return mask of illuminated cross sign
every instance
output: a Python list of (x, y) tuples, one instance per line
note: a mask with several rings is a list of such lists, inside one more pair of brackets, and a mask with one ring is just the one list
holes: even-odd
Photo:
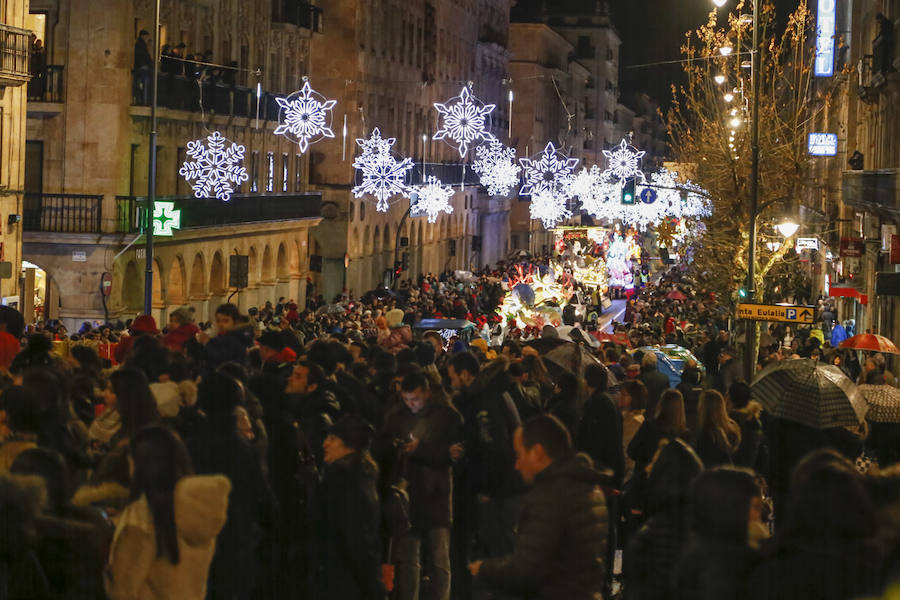
[(834, 68), (834, 44), (836, 9), (836, 0), (818, 0), (817, 9), (817, 22), (816, 45), (814, 72), (815, 76), (832, 76)]
[(838, 141), (836, 133), (809, 133), (808, 138), (808, 154), (815, 156), (835, 156), (837, 152)]
[(173, 236), (173, 229), (180, 229), (181, 215), (181, 211), (174, 208), (174, 203), (158, 201), (154, 203), (153, 220), (153, 236)]

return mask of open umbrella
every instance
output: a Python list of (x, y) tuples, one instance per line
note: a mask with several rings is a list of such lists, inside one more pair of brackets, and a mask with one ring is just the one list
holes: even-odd
[(842, 341), (838, 347), (859, 350), (865, 350), (885, 353), (900, 354), (900, 349), (890, 340), (882, 336), (875, 334), (859, 334)]
[(753, 396), (773, 416), (821, 430), (837, 427), (858, 425), (864, 418), (868, 407), (860, 391), (846, 375), (836, 367), (809, 359), (796, 359), (776, 362), (766, 368), (755, 377), (752, 386)]
[(679, 290), (671, 290), (665, 297), (670, 300), (674, 300), (683, 301), (687, 299), (687, 296)]
[(328, 304), (320, 307), (316, 310), (316, 314), (334, 314), (343, 313), (346, 311), (345, 307), (339, 304)]
[(900, 423), (900, 389), (887, 385), (862, 384), (857, 387), (868, 405), (867, 420), (878, 423)]
[(609, 388), (618, 385), (616, 378), (601, 361), (587, 350), (583, 344), (578, 344), (558, 338), (541, 338), (527, 342), (528, 346), (534, 347), (539, 353), (552, 375), (557, 376), (563, 372), (569, 372), (583, 378), (585, 367), (590, 364), (599, 364), (607, 370)]

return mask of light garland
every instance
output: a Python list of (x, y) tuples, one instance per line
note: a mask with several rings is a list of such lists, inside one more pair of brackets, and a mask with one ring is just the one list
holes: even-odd
[(245, 149), (243, 145), (233, 143), (226, 149), (226, 139), (218, 130), (205, 138), (206, 146), (203, 139), (186, 142), (186, 155), (195, 160), (184, 162), (178, 173), (188, 182), (195, 181), (192, 186), (195, 197), (204, 198), (213, 196), (224, 201), (229, 201), (233, 192), (233, 185), (239, 185), (248, 179), (247, 171), (242, 165)]
[(417, 198), (411, 208), (411, 214), (418, 213), (426, 213), (429, 223), (435, 223), (440, 213), (452, 214), (453, 208), (449, 201), (452, 197), (454, 192), (450, 186), (445, 186), (436, 176), (428, 176), (425, 184), (414, 188)]
[(518, 184), (521, 168), (516, 162), (516, 152), (514, 148), (505, 146), (494, 138), (489, 145), (479, 145), (475, 150), (477, 159), (472, 165), (472, 169), (479, 174), (481, 184), (486, 187), (490, 196), (507, 196), (511, 190)]
[(466, 156), (470, 144), (478, 140), (491, 141), (495, 137), (490, 133), (491, 123), (490, 115), (496, 105), (483, 103), (471, 94), (468, 87), (463, 87), (459, 95), (444, 103), (434, 103), (434, 107), (440, 115), (441, 126), (433, 136), (433, 140), (442, 140), (448, 138), (456, 143), (461, 158)]
[(362, 150), (362, 154), (354, 160), (353, 165), (361, 175), (362, 181), (351, 190), (356, 198), (360, 198), (366, 195), (372, 195), (377, 199), (376, 212), (387, 212), (389, 208), (388, 199), (397, 194), (405, 196), (409, 193), (409, 188), (406, 182), (408, 174), (414, 167), (413, 161), (409, 158), (404, 158), (399, 161), (394, 158), (391, 148), (395, 142), (395, 138), (382, 138), (379, 128), (376, 127), (368, 139), (363, 138), (355, 140)]
[(567, 209), (565, 199), (561, 199), (549, 192), (539, 192), (532, 195), (532, 200), (529, 207), (531, 219), (540, 219), (545, 229), (550, 229), (556, 226), (560, 222), (572, 216), (571, 211)]

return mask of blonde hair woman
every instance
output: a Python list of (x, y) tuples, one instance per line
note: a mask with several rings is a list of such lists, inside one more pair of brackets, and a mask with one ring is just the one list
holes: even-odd
[(707, 468), (723, 464), (732, 464), (732, 458), (740, 445), (741, 439), (741, 433), (740, 428), (736, 422), (728, 416), (725, 401), (722, 395), (716, 390), (707, 390), (700, 394), (698, 409), (698, 429), (696, 437), (696, 451)]

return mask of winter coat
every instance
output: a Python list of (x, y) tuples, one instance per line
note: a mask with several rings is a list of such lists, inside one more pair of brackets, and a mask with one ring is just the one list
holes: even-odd
[(203, 350), (202, 358), (205, 368), (211, 372), (226, 362), (236, 362), (240, 364), (246, 364), (247, 354), (247, 349), (252, 346), (254, 339), (254, 333), (251, 326), (238, 327), (226, 333), (215, 336), (208, 341)]
[(28, 434), (19, 435), (14, 433), (0, 444), (0, 474), (4, 473), (8, 473), (17, 456), (24, 451), (37, 447), (37, 436)]
[(594, 469), (587, 455), (579, 454), (553, 463), (535, 476), (534, 486), (523, 499), (514, 551), (510, 555), (484, 560), (478, 578), (480, 582), (491, 588), (536, 599), (589, 600), (600, 597), (604, 585), (609, 522), (604, 494), (601, 488), (608, 475)]
[(621, 489), (625, 471), (625, 460), (623, 442), (623, 423), (621, 414), (608, 394), (604, 392), (594, 392), (585, 403), (582, 418), (575, 437), (575, 445), (578, 450), (587, 453), (596, 464), (612, 470), (614, 474), (611, 484), (617, 489)]
[(667, 376), (660, 372), (656, 367), (648, 366), (642, 366), (639, 379), (647, 387), (648, 393), (647, 407), (646, 414), (649, 419), (654, 419), (656, 415), (656, 407), (663, 392), (670, 387), (670, 382)]
[(705, 430), (700, 432), (696, 436), (694, 446), (698, 455), (706, 468), (711, 468), (717, 466), (733, 464), (733, 454), (723, 447), (722, 442), (714, 432), (710, 430)]
[(883, 585), (879, 552), (859, 540), (833, 539), (822, 539), (815, 540), (773, 540), (763, 550), (761, 563), (750, 576), (747, 586), (747, 598), (751, 600), (843, 600), (862, 597), (879, 597)]
[(380, 577), (381, 545), (379, 530), (381, 513), (376, 485), (377, 472), (370, 472), (354, 453), (326, 466), (319, 491), (319, 509), (318, 528), (320, 564), (319, 597), (325, 600), (382, 600), (385, 594)]
[(497, 378), (503, 371), (508, 363), (504, 358), (488, 364), (482, 369), (475, 383), (455, 397), (455, 404), (463, 418), (462, 430), (465, 453), (459, 468), (460, 480), (464, 487), (461, 491), (471, 495), (485, 495), (491, 497), (504, 497), (520, 492), (521, 480), (515, 469), (515, 452), (513, 446), (514, 434), (521, 422), (518, 411), (510, 395), (503, 390), (496, 388)]
[(656, 422), (651, 420), (645, 420), (632, 439), (631, 443), (627, 446), (627, 453), (630, 458), (635, 461), (635, 471), (643, 471), (650, 462), (658, 449), (660, 441), (666, 438), (677, 437), (689, 444), (692, 445), (691, 437), (688, 431), (683, 432), (680, 435), (672, 436), (662, 432)]
[(410, 327), (406, 325), (402, 325), (397, 327), (380, 331), (378, 337), (378, 344), (387, 351), (393, 354), (397, 354), (400, 351), (409, 347), (412, 342), (412, 335)]
[(535, 384), (513, 384), (509, 392), (518, 411), (520, 419), (523, 423), (535, 416), (543, 414), (543, 407), (540, 388)]
[(153, 518), (145, 496), (129, 504), (120, 516), (112, 544), (107, 572), (106, 589), (111, 600), (205, 600), (208, 570), (215, 550), (216, 537), (226, 523), (228, 498), (231, 486), (227, 478), (220, 476), (193, 476), (180, 479), (175, 488), (175, 518), (180, 559), (178, 564), (173, 564), (166, 556), (158, 556)]
[[(385, 418), (379, 446), (382, 454), (390, 464), (391, 471), (389, 479), (392, 483), (402, 479), (407, 480), (410, 503), (410, 518), (414, 531), (422, 533), (430, 529), (450, 527), (452, 520), (452, 510), (451, 505), (452, 489), (451, 463), (449, 447), (461, 439), (462, 417), (453, 406), (434, 396), (431, 400), (418, 414), (414, 414), (402, 403), (395, 406)], [(420, 442), (417, 448), (411, 455), (400, 454), (398, 445), (410, 442), (410, 435)]]
[(866, 446), (878, 459), (879, 465), (884, 466), (891, 465), (900, 461), (900, 423), (869, 422), (869, 435), (866, 441)]
[(628, 544), (623, 555), (622, 573), (624, 577), (625, 596), (626, 600), (666, 600), (671, 597), (674, 571), (686, 541), (686, 529), (683, 516), (678, 510), (671, 509), (650, 517)]
[(262, 468), (250, 444), (237, 433), (234, 418), (229, 414), (224, 416), (228, 423), (218, 422), (219, 416), (214, 420), (207, 419), (188, 443), (193, 465), (198, 474), (218, 474), (226, 476), (231, 483), (226, 523), (217, 538), (215, 554), (210, 568), (209, 579), (210, 596), (215, 598), (246, 594), (253, 590), (257, 575), (256, 550), (265, 533), (273, 524), (276, 505), (272, 491), (262, 472)]
[(753, 469), (759, 474), (767, 475), (769, 466), (769, 450), (760, 419), (763, 407), (755, 401), (750, 401), (746, 407), (729, 411), (729, 415), (741, 428), (741, 443), (732, 458), (734, 465)]
[(689, 542), (675, 569), (674, 596), (675, 600), (706, 600), (739, 599), (744, 597), (747, 579), (758, 562), (758, 554), (748, 546), (723, 541), (698, 538)]

